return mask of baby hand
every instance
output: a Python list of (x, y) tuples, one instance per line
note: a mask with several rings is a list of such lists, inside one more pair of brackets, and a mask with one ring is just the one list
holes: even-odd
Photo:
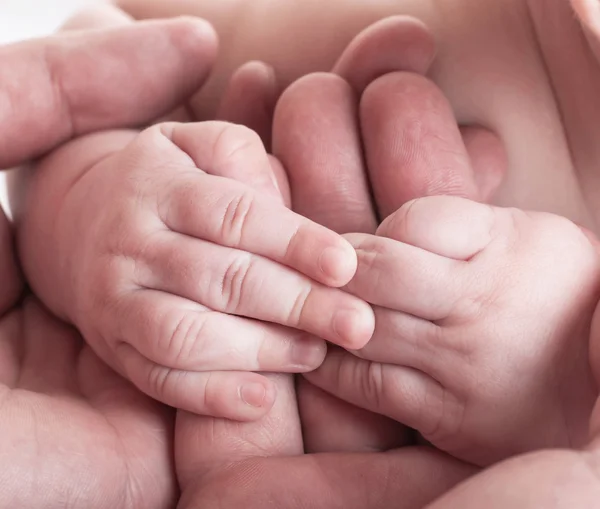
[(582, 231), (566, 219), (549, 214), (493, 207), (454, 197), (427, 197), (409, 202), (381, 224), (376, 235), (355, 234), (346, 236), (358, 251), (359, 267), (347, 290), (375, 305), (376, 327), (372, 341), (353, 355), (340, 350), (329, 354), (321, 368), (305, 376), (316, 385), (352, 403), (389, 416), (417, 429), (424, 437), (438, 447), (462, 459), (482, 465), (536, 448), (578, 446), (586, 443), (589, 419), (597, 391), (589, 366), (588, 343), (591, 319), (598, 296), (600, 265), (596, 251)]
[[(189, 124), (161, 124), (144, 131), (125, 148), (97, 163), (70, 188), (56, 222), (61, 278), (65, 285), (64, 314), (78, 327), (98, 354), (148, 395), (176, 407), (198, 413), (242, 420), (254, 420), (265, 414), (275, 401), (274, 386), (267, 378), (251, 371), (302, 372), (319, 366), (326, 352), (323, 338), (348, 348), (362, 347), (371, 336), (373, 325), (372, 309), (364, 302), (336, 288), (349, 282), (356, 269), (356, 254), (349, 243), (334, 233), (290, 211), (283, 204), (274, 183), (268, 157), (257, 135), (245, 128), (220, 122)], [(251, 186), (225, 177), (241, 175)]]

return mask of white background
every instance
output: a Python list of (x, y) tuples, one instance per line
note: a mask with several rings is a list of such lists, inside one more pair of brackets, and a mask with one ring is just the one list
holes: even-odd
[(25, 38), (43, 35), (52, 31), (61, 24), (67, 16), (75, 10), (92, 2), (94, 0), (0, 0), (0, 44)]
[[(95, 1), (93, 0), (0, 0), (0, 44), (8, 43), (23, 39), (45, 35), (53, 31), (73, 12)], [(6, 195), (3, 175), (0, 175), (0, 202), (6, 207)], [(0, 131), (4, 127), (0, 125)]]

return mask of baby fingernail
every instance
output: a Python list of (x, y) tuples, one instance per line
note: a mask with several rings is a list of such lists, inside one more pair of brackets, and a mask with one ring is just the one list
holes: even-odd
[(309, 339), (298, 339), (292, 344), (291, 359), (293, 366), (308, 368), (317, 368), (323, 361), (326, 354), (326, 346), (324, 341), (314, 338)]
[(349, 245), (349, 249), (345, 249), (340, 247), (330, 247), (325, 249), (321, 254), (318, 260), (319, 267), (322, 272), (332, 280), (332, 284), (336, 286), (342, 286), (348, 283), (355, 273), (357, 266), (357, 259), (353, 249), (352, 250)]
[(241, 398), (244, 402), (250, 406), (255, 407), (263, 407), (265, 400), (267, 391), (263, 384), (257, 383), (247, 383), (241, 387), (240, 394)]
[(337, 311), (334, 316), (332, 325), (335, 333), (340, 339), (339, 345), (347, 348), (358, 349), (364, 347), (373, 335), (375, 324), (374, 314), (371, 308), (365, 302), (366, 310), (358, 309), (345, 309)]

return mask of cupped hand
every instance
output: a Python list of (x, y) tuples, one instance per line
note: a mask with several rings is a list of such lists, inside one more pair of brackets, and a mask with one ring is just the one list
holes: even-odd
[(59, 508), (63, 507), (126, 508), (170, 508), (176, 503), (178, 493), (173, 464), (173, 412), (147, 397), (113, 371), (86, 346), (78, 332), (54, 317), (33, 297), (27, 297), (22, 305), (6, 314), (0, 323), (0, 461), (2, 467), (0, 475), (0, 505), (7, 507)]
[[(108, 368), (86, 347), (78, 333), (49, 314), (33, 295), (20, 300), (23, 287), (13, 243), (11, 226), (3, 212), (0, 216), (0, 403), (0, 460), (3, 466), (0, 476), (0, 505), (7, 507), (171, 508), (176, 502), (178, 491), (173, 473), (172, 434), (172, 412), (143, 395)], [(144, 124), (178, 105), (203, 82), (213, 57), (215, 35), (206, 23), (189, 19), (135, 24), (129, 27), (61, 35), (0, 47), (0, 136), (0, 168), (20, 164), (41, 155), (74, 136), (95, 130)], [(189, 60), (208, 64), (189, 66)]]

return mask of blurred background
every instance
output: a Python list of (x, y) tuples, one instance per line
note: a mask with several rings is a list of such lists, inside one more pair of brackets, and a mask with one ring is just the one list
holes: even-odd
[(55, 29), (75, 10), (93, 2), (95, 0), (0, 0), (0, 43), (4, 43), (27, 38), (43, 35), (51, 32)]
[[(42, 36), (52, 32), (73, 12), (97, 0), (0, 0), (0, 44), (8, 43), (29, 38)], [(6, 194), (4, 182), (4, 175), (0, 175), (0, 202), (6, 211)]]

